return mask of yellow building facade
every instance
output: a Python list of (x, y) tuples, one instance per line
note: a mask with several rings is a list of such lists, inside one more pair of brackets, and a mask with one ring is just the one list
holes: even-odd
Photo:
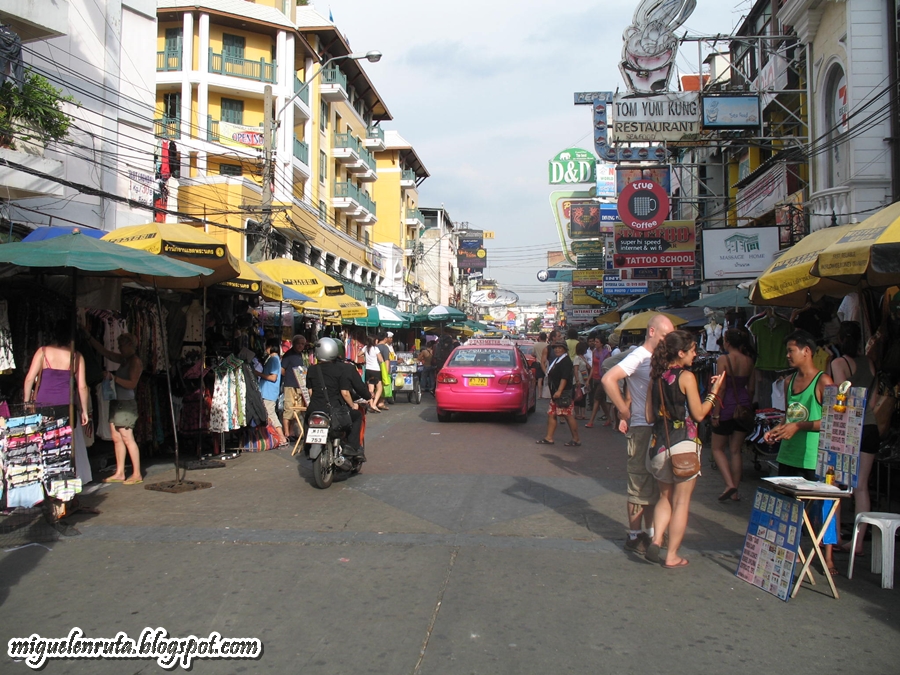
[[(159, 142), (175, 143), (180, 157), (180, 174), (168, 208), (223, 227), (207, 224), (207, 230), (226, 241), (238, 257), (286, 255), (362, 285), (378, 285), (383, 279), (372, 244), (372, 228), (378, 223), (378, 209), (373, 186), (379, 177), (374, 153), (381, 148), (381, 133), (369, 139), (369, 129), (392, 118), (370, 80), (336, 27), (312, 9), (276, 0), (237, 3), (232, 0), (160, 0), (157, 4), (158, 27), (155, 134)], [(261, 250), (257, 245), (261, 237), (247, 236), (247, 231), (260, 231), (265, 158), (263, 129), (267, 86), (271, 89), (274, 124), (272, 161), (273, 234)]]

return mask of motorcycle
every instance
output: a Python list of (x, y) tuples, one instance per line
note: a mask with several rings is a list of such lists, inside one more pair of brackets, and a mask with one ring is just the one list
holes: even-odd
[[(359, 473), (365, 460), (365, 455), (343, 456), (342, 445), (348, 433), (347, 429), (331, 429), (331, 417), (325, 412), (315, 411), (310, 414), (306, 434), (306, 450), (309, 458), (313, 463), (313, 473), (316, 486), (321, 489), (327, 489), (336, 477), (345, 478)], [(361, 435), (364, 441), (366, 405), (360, 405), (359, 409), (363, 417), (363, 430)]]

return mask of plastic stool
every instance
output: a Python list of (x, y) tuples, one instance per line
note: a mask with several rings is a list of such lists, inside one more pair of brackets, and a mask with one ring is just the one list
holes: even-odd
[(864, 512), (856, 515), (854, 526), (854, 532), (851, 547), (851, 554), (848, 573), (848, 579), (852, 579), (857, 538), (860, 525), (864, 523), (872, 526), (873, 530), (871, 556), (872, 554), (871, 572), (882, 574), (882, 588), (893, 589), (893, 568), (895, 553), (895, 538), (900, 525), (900, 514), (881, 512)]

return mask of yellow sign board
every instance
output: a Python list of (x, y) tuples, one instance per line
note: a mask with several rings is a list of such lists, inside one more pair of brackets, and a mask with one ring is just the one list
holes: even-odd
[(493, 231), (483, 231), (482, 236), (483, 239), (494, 239), (495, 237), (495, 232)]

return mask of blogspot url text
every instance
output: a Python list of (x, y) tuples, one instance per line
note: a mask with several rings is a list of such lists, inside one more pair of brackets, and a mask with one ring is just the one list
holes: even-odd
[(73, 627), (65, 638), (49, 638), (34, 634), (26, 638), (11, 638), (8, 643), (8, 656), (14, 659), (22, 660), (33, 669), (42, 669), (50, 659), (154, 659), (161, 668), (170, 670), (177, 666), (189, 671), (194, 659), (259, 659), (263, 652), (263, 644), (258, 638), (224, 638), (217, 632), (210, 633), (208, 637), (170, 637), (164, 628), (144, 628), (137, 640), (120, 631), (114, 638), (87, 638), (79, 627)]

